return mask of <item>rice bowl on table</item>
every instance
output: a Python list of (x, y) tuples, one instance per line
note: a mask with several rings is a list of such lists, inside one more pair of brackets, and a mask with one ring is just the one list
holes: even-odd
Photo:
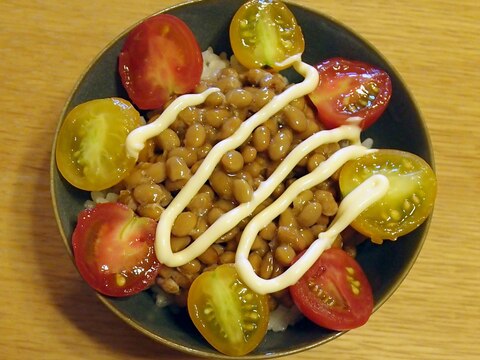
[[(52, 190), (59, 227), (80, 274), (111, 310), (143, 333), (178, 350), (204, 357), (269, 358), (309, 349), (365, 324), (373, 313), (401, 283), (420, 251), (436, 196), (436, 183), (428, 135), (411, 97), (395, 71), (369, 44), (332, 20), (296, 5), (277, 1), (210, 1), (190, 2), (155, 14), (126, 31), (94, 61), (70, 97), (57, 131), (52, 160)], [(207, 32), (201, 18), (220, 11), (223, 17), (215, 16)], [(410, 141), (410, 131), (415, 130), (415, 141)]]

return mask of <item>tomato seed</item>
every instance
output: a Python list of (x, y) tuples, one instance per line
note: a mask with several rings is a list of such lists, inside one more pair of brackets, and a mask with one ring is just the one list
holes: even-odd
[(115, 277), (116, 282), (118, 286), (122, 287), (126, 284), (126, 280), (124, 276), (120, 274), (117, 273)]
[(255, 324), (251, 323), (245, 323), (243, 326), (244, 331), (249, 332), (251, 332), (255, 330), (256, 328)]
[(412, 200), (414, 203), (414, 204), (418, 205), (420, 204), (420, 200), (417, 194), (415, 192), (412, 196)]
[(392, 209), (391, 208), (390, 215), (393, 220), (398, 222), (401, 218), (401, 214), (398, 210)]
[(355, 295), (359, 295), (360, 291), (361, 290), (357, 287), (355, 287), (352, 283), (351, 286), (352, 291)]

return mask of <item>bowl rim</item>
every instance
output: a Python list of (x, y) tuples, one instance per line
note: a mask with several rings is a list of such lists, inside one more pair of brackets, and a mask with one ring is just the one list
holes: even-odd
[[(94, 65), (99, 62), (105, 52), (109, 49), (134, 28), (148, 18), (177, 9), (190, 6), (194, 4), (214, 2), (219, 0), (188, 0), (159, 10), (142, 18), (123, 30), (107, 43), (87, 65), (79, 76), (65, 101), (56, 126), (51, 148), (50, 167), (50, 194), (57, 226), (71, 261), (75, 265), (74, 257), (71, 246), (71, 241), (64, 232), (60, 216), (55, 188), (54, 174), (57, 169), (55, 155), (55, 151), (59, 130), (62, 125), (73, 97), (87, 74)], [(272, 353), (260, 354), (249, 354), (239, 357), (225, 355), (219, 352), (209, 352), (188, 347), (166, 339), (148, 330), (122, 312), (111, 302), (109, 298), (91, 289), (105, 306), (123, 321), (144, 335), (172, 349), (197, 357), (219, 359), (267, 359), (287, 356), (306, 351), (331, 341), (348, 332), (349, 331), (341, 331), (334, 333), (329, 337), (295, 349)], [(290, 0), (282, 0), (289, 8), (294, 7), (329, 21), (352, 35), (364, 45), (370, 51), (374, 52), (382, 61), (388, 65), (389, 69), (401, 83), (413, 106), (418, 115), (427, 146), (428, 161), (434, 172), (436, 172), (433, 143), (424, 117), (411, 91), (401, 75), (385, 56), (367, 39), (344, 23), (327, 14), (300, 4), (297, 4)], [(412, 269), (422, 249), (428, 234), (433, 215), (433, 211), (423, 224), (424, 229), (421, 236), (417, 241), (417, 245), (414, 252), (402, 271), (380, 300), (374, 306), (373, 313), (377, 311), (396, 291)]]

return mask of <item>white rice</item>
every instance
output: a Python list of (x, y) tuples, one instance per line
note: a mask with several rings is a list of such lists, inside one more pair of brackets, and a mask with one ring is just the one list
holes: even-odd
[(119, 195), (113, 192), (109, 192), (108, 189), (107, 190), (99, 191), (92, 191), (90, 194), (91, 200), (89, 200), (85, 201), (84, 206), (87, 209), (92, 209), (96, 204), (117, 202), (118, 196)]
[(362, 143), (362, 145), (369, 149), (371, 149), (373, 146), (373, 139), (371, 138), (366, 138)]
[(274, 310), (270, 314), (268, 326), (268, 330), (273, 330), (271, 331), (277, 332), (286, 330), (288, 326), (292, 326), (304, 317), (303, 316), (299, 309), (295, 305), (290, 308), (280, 305)]
[(221, 70), (230, 66), (230, 64), (227, 58), (225, 53), (218, 55), (214, 53), (212, 47), (209, 47), (208, 49), (202, 52), (203, 62), (203, 69), (201, 79), (207, 81), (211, 80), (215, 80)]
[(214, 53), (212, 47), (209, 47), (208, 49), (202, 52), (203, 62), (203, 69), (202, 73), (201, 80), (207, 81), (212, 81), (216, 80), (221, 70), (225, 68), (230, 67), (236, 70), (240, 73), (245, 71), (247, 69), (242, 65), (241, 65), (233, 54), (228, 60), (227, 54), (223, 52), (219, 55)]
[(150, 289), (154, 294), (155, 302), (156, 306), (157, 306), (161, 308), (171, 305), (173, 303), (172, 298), (157, 285), (153, 285)]

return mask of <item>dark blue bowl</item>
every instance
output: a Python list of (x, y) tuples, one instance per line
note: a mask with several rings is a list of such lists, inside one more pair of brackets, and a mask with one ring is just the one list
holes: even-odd
[[(384, 69), (390, 74), (393, 84), (393, 95), (388, 109), (379, 121), (363, 135), (373, 138), (376, 148), (395, 148), (415, 153), (433, 165), (433, 153), (425, 125), (409, 92), (396, 71), (370, 44), (347, 28), (327, 16), (293, 4), (288, 4), (303, 29), (306, 45), (303, 59), (312, 64), (328, 58), (337, 56), (364, 61)], [(173, 313), (167, 308), (158, 308), (147, 291), (125, 299), (113, 299), (98, 295), (105, 305), (123, 320), (141, 332), (163, 344), (193, 355), (211, 358), (230, 358), (215, 351), (195, 329), (186, 313)], [(425, 239), (429, 223), (428, 221), (415, 231), (395, 242), (387, 242), (380, 246), (367, 242), (359, 246), (357, 258), (372, 284), (376, 310), (380, 307), (398, 287), (414, 263)], [(172, 14), (184, 20), (192, 29), (203, 51), (211, 45), (217, 54), (223, 51), (231, 52), (228, 35), (229, 22), (244, 0), (205, 0), (191, 2), (166, 9), (160, 12)], [(126, 35), (130, 28), (113, 41), (92, 63), (80, 79), (67, 102), (61, 117), (59, 127), (68, 112), (75, 106), (88, 100), (114, 96), (127, 97), (117, 73), (117, 57), (122, 47)], [(312, 348), (338, 337), (343, 333), (322, 329), (305, 319), (285, 331), (277, 333), (269, 332), (259, 347), (243, 359), (263, 359), (287, 355)], [(77, 215), (90, 194), (71, 187), (60, 175), (52, 156), (51, 167), (51, 188), (58, 225), (68, 251), (72, 255), (71, 238)], [(297, 76), (287, 73), (291, 81), (298, 81)]]

